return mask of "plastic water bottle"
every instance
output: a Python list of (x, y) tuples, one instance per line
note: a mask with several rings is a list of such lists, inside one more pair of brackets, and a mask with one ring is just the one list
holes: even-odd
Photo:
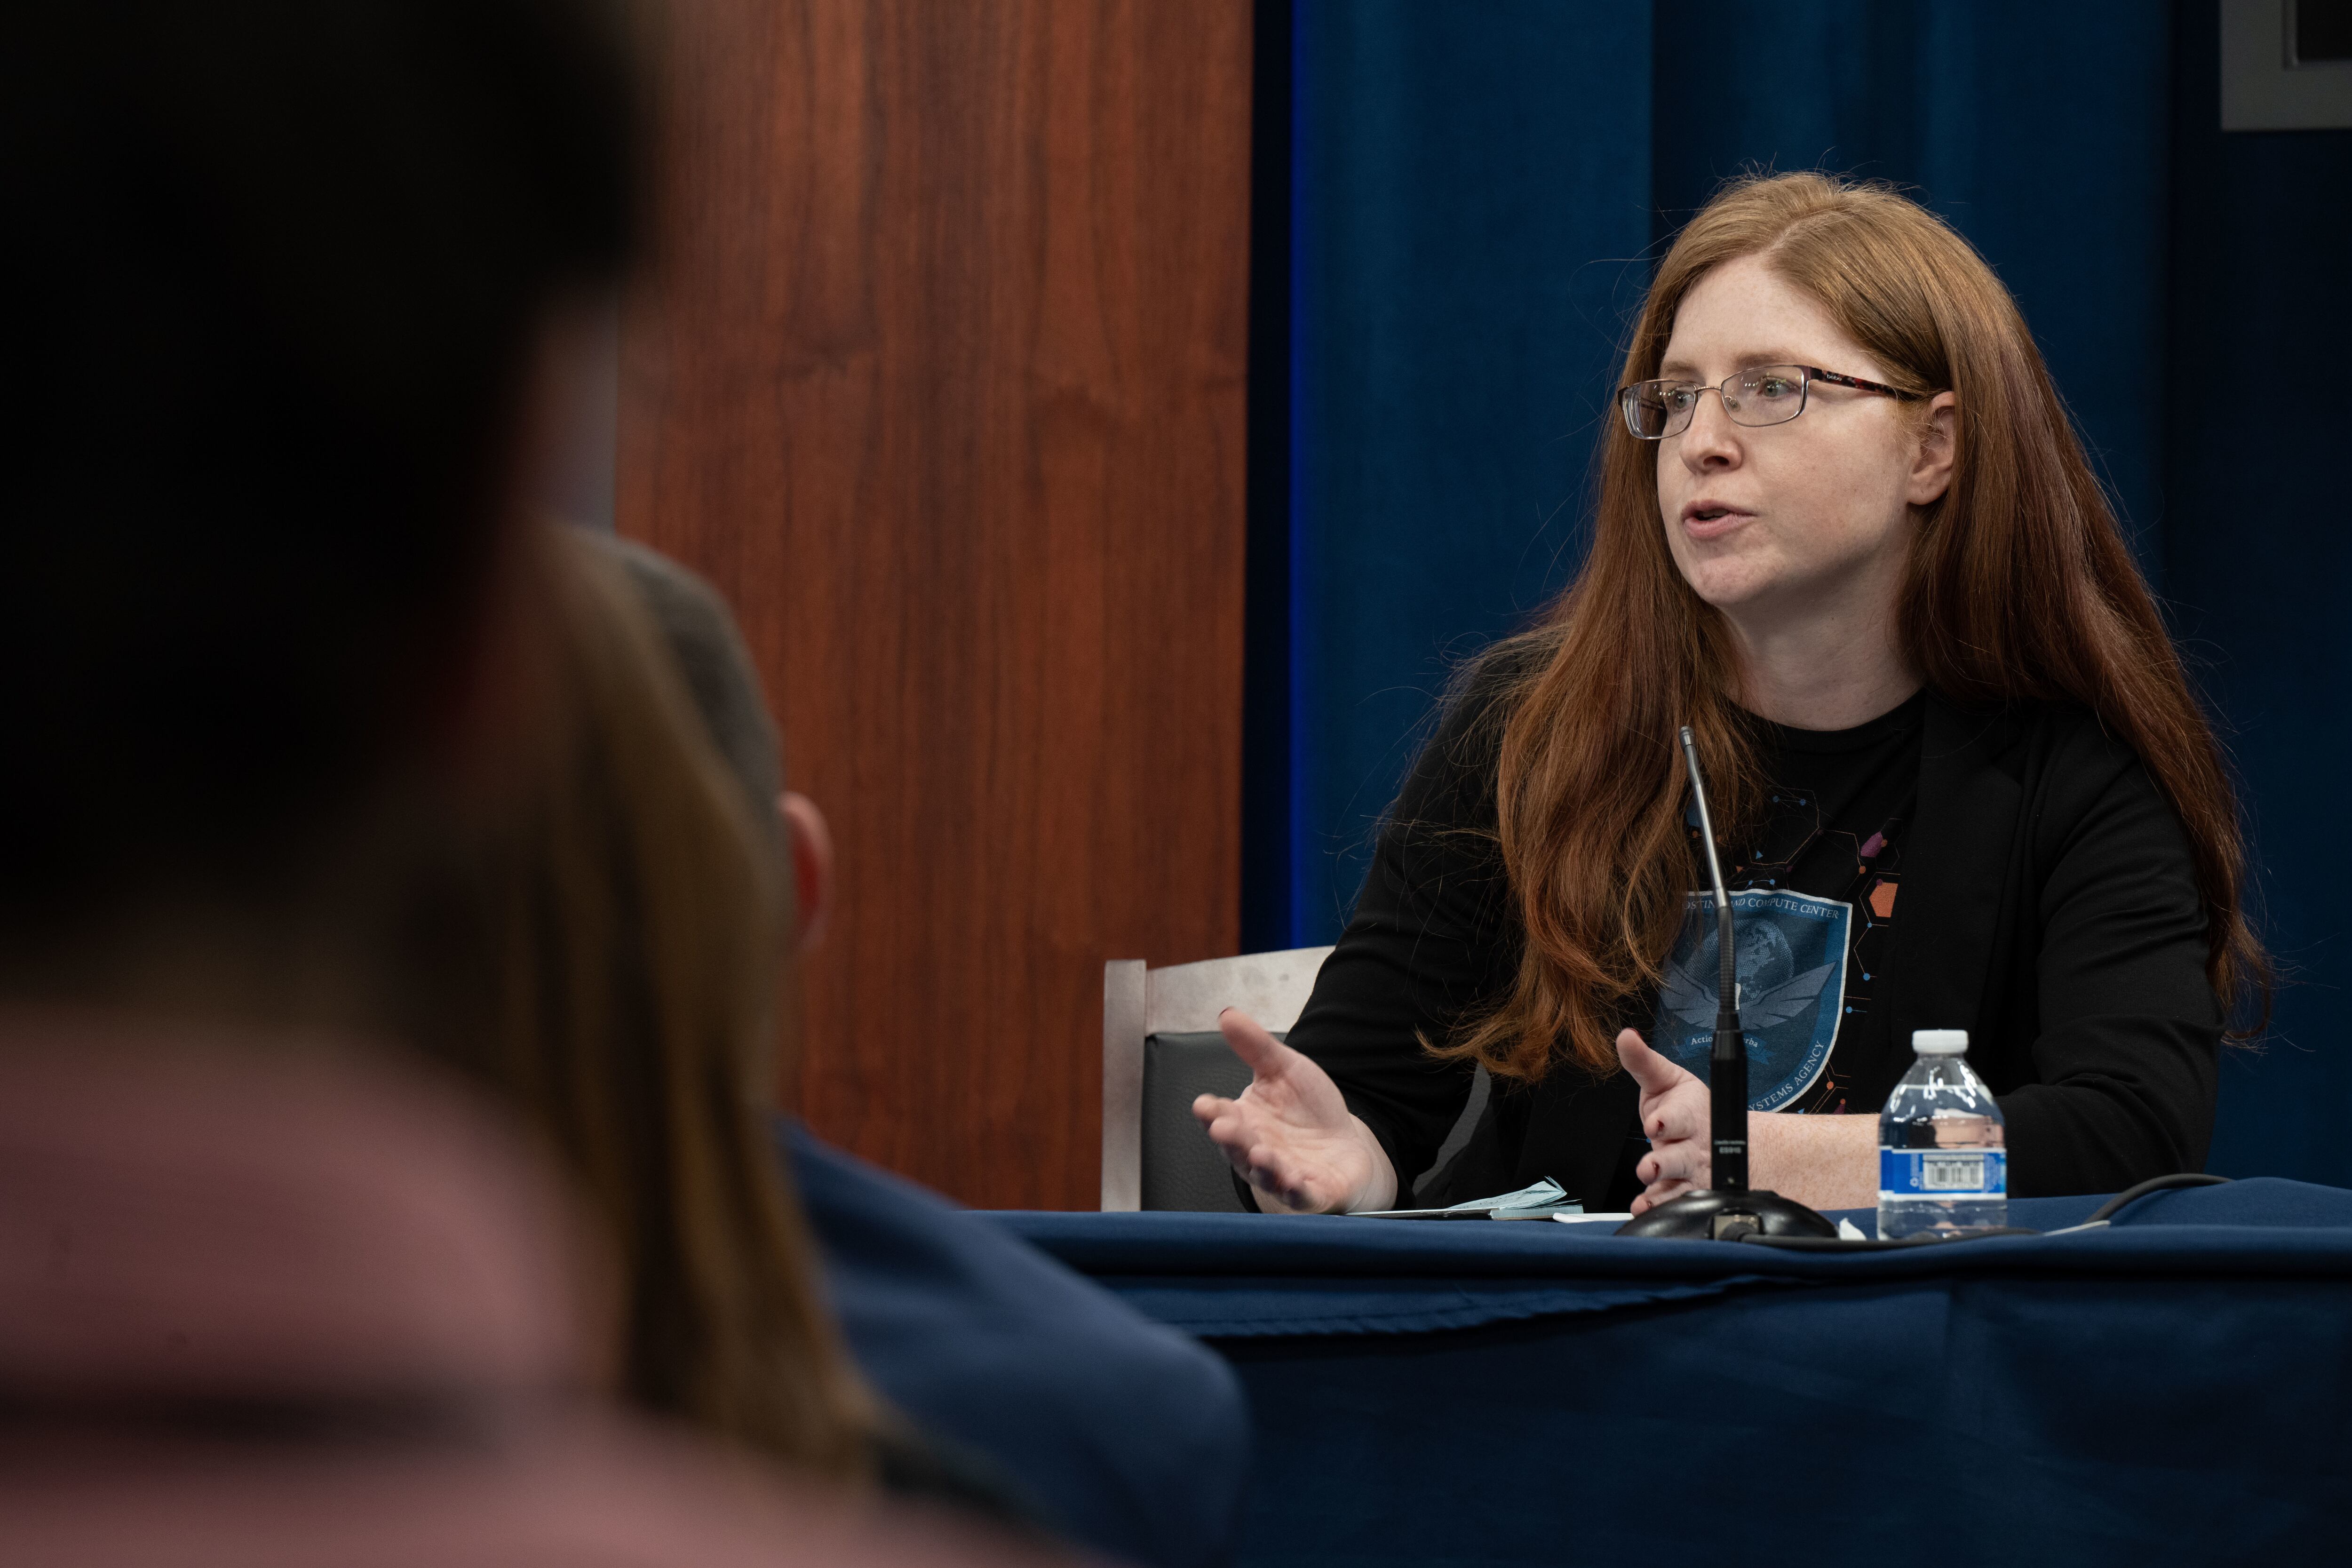
[(1960, 1030), (1920, 1030), (1913, 1035), (1916, 1062), (1895, 1089), (1881, 1116), (1878, 1235), (1884, 1238), (2000, 1226), (2006, 1224), (2005, 1123), (1990, 1090), (1965, 1062), (1968, 1035)]

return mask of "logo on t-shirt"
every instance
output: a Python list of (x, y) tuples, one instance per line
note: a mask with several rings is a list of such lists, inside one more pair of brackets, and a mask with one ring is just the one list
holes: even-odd
[[(1748, 889), (1731, 893), (1740, 1020), (1748, 1055), (1749, 1103), (1754, 1110), (1776, 1110), (1792, 1102), (1818, 1079), (1830, 1060), (1843, 1010), (1843, 976), (1853, 906), (1847, 903), (1780, 889)], [(1719, 941), (1711, 895), (1693, 893), (1666, 968), (1652, 1036), (1653, 1047), (1705, 1080), (1718, 1003)]]

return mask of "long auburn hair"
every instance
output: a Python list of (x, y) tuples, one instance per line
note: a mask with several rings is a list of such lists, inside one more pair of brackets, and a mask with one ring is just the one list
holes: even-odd
[(836, 1479), (870, 1479), (876, 1435), (891, 1418), (854, 1368), (821, 1297), (814, 1241), (771, 1134), (766, 1107), (800, 1019), (779, 858), (708, 733), (671, 655), (617, 558), (550, 528), (531, 562), (544, 605), (540, 677), (554, 715), (524, 752), (521, 784), (502, 809), (483, 810), (455, 837), (410, 918), (419, 983), (432, 990), (418, 1039), (517, 1107), (583, 1186), (618, 1251), (623, 1300), (613, 1350), (625, 1391), (635, 1402)]
[[(2208, 920), (2210, 983), (2226, 1002), (2269, 992), (2270, 964), (2242, 909), (2244, 869), (2235, 799), (2220, 750), (2021, 313), (1983, 258), (1939, 219), (1889, 187), (1808, 172), (1746, 178), (1724, 187), (1681, 232), (1661, 263), (1624, 356), (1623, 384), (1654, 378), (1682, 301), (1701, 277), (1724, 262), (1752, 256), (1815, 300), (1906, 392), (1957, 394), (1957, 461), (1945, 496), (1918, 512), (1897, 613), (1903, 652), (1944, 699), (1970, 709), (2051, 700), (2082, 704), (2137, 752), (2185, 827)], [(1577, 578), (1500, 667), (1518, 669), (1493, 710), (1502, 727), (1497, 798), (1501, 851), (1527, 937), (1513, 989), (1436, 1050), (1516, 1079), (1539, 1079), (1564, 1056), (1598, 1074), (1617, 1070), (1613, 1034), (1660, 970), (1683, 918), (1689, 867), (1676, 728), (1692, 724), (1723, 822), (1752, 822), (1762, 793), (1752, 729), (1736, 705), (1739, 668), (1725, 620), (1681, 578), (1659, 521), (1654, 444), (1637, 440), (1612, 416), (1601, 439), (1593, 543)]]

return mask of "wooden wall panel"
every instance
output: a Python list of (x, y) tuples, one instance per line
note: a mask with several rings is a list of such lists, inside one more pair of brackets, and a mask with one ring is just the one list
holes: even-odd
[(625, 324), (616, 512), (622, 529), (698, 567), (735, 600), (779, 710), (792, 780), (827, 810), (840, 844), (845, 895), (808, 978), (809, 1046), (790, 1095), (821, 1134), (977, 1205), (1093, 1207), (1097, 1186), (1100, 965), (1113, 956), (1171, 963), (1235, 952), (1238, 931), (1250, 16), (1246, 0), (701, 0), (676, 7), (660, 266)]

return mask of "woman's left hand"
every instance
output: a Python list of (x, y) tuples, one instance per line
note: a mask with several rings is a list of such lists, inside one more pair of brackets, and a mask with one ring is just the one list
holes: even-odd
[(1652, 1150), (1639, 1163), (1635, 1172), (1646, 1190), (1630, 1205), (1635, 1215), (1691, 1190), (1707, 1186), (1711, 1173), (1710, 1100), (1706, 1083), (1648, 1047), (1637, 1030), (1622, 1030), (1616, 1042), (1621, 1062), (1641, 1088), (1639, 1109), (1643, 1133), (1651, 1140)]
[[(1795, 1115), (1750, 1112), (1747, 1122), (1753, 1186), (1770, 1189), (1818, 1209), (1867, 1208), (1876, 1203), (1876, 1117), (1873, 1115)], [(1641, 1087), (1641, 1126), (1653, 1146), (1635, 1169), (1646, 1190), (1630, 1205), (1636, 1215), (1691, 1190), (1706, 1187), (1711, 1180), (1711, 1103), (1706, 1082), (1650, 1048), (1636, 1031), (1627, 1029), (1616, 1040), (1621, 1061)]]

